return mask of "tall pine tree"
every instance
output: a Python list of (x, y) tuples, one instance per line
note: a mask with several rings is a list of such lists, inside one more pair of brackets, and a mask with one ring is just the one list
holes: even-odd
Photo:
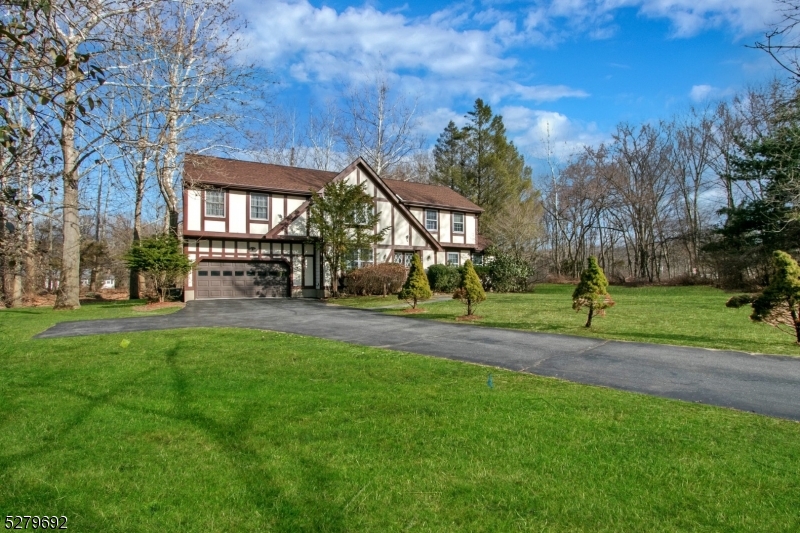
[(493, 114), (490, 106), (477, 98), (474, 108), (466, 114), (467, 124), (459, 130), (451, 121), (440, 136), (434, 149), (435, 169), (431, 176), (431, 181), (452, 188), (484, 209), (484, 220), (489, 220), (497, 215), (508, 202), (519, 201), (523, 193), (530, 189), (531, 169), (525, 163), (523, 157), (512, 142), (508, 140), (502, 116)]

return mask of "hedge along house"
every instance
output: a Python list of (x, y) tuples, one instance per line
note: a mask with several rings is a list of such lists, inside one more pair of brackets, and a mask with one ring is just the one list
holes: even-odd
[(358, 251), (351, 263), (354, 268), (381, 262), (396, 262), (409, 266), (413, 254), (419, 254), (425, 267), (435, 264), (463, 264), (467, 259), (480, 260), (483, 242), (478, 233), (478, 219), (483, 209), (445, 186), (421, 184), (380, 178), (361, 157), (339, 173), (187, 154), (184, 161), (183, 220), (184, 253), (197, 265), (184, 284), (184, 299), (279, 297), (323, 297), (330, 281), (321, 260), (318, 239), (308, 233), (307, 216), (312, 191), (319, 192), (331, 181), (344, 180), (352, 184), (364, 184), (365, 191), (373, 198), (380, 221), (376, 231), (389, 227), (384, 240), (370, 249)]

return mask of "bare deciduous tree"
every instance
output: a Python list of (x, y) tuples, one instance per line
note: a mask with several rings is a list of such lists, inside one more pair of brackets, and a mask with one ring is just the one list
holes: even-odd
[(380, 74), (372, 84), (351, 87), (346, 95), (347, 107), (347, 121), (343, 126), (341, 134), (349, 153), (350, 160), (361, 155), (379, 176), (387, 173), (404, 158), (422, 147), (423, 139), (416, 132), (416, 102), (409, 105), (404, 97), (393, 97), (389, 83)]

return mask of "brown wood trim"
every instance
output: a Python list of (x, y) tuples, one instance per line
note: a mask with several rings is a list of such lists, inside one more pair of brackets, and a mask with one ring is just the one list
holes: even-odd
[(239, 188), (239, 191), (246, 187), (246, 190), (252, 190), (260, 192), (280, 194), (286, 194), (302, 196), (306, 196), (310, 193), (311, 189), (286, 189), (254, 186), (241, 184), (236, 184), (208, 181), (204, 181), (200, 182), (194, 182), (194, 184), (210, 186), (212, 188)]
[(269, 238), (265, 234), (257, 233), (241, 233), (219, 232), (197, 231), (188, 231), (183, 236), (200, 239), (233, 239), (240, 240), (261, 241), (274, 239), (279, 241), (296, 242), (307, 242), (312, 239), (307, 236), (285, 236)]
[(200, 207), (200, 231), (205, 231), (205, 189), (201, 190)]
[(454, 206), (442, 204), (431, 204), (418, 202), (408, 201), (403, 201), (404, 204), (409, 207), (416, 207), (425, 209), (425, 208), (429, 209), (448, 210), (460, 212), (468, 212), (478, 214), (483, 212), (484, 210), (480, 208), (474, 209), (462, 206)]
[(184, 188), (182, 192), (183, 194), (183, 224), (182, 224), (184, 234), (188, 229), (188, 217), (186, 216), (188, 209), (188, 190)]

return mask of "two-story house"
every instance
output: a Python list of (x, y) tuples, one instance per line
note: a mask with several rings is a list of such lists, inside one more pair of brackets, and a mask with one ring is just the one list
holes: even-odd
[(339, 180), (364, 185), (366, 192), (373, 197), (380, 221), (376, 231), (389, 227), (382, 242), (369, 249), (360, 251), (353, 259), (354, 267), (387, 261), (410, 264), (412, 254), (420, 254), (424, 267), (436, 264), (462, 264), (469, 258), (477, 259), (482, 249), (478, 229), (478, 219), (482, 209), (451, 189), (441, 186), (382, 179), (360, 158), (339, 173), (195, 155), (186, 155), (184, 164), (183, 217), (184, 250), (189, 259), (197, 264), (184, 285), (185, 300), (218, 298), (281, 297), (322, 297), (330, 278), (325, 273), (316, 239), (309, 234), (306, 222), (312, 191), (320, 192), (328, 182)]

